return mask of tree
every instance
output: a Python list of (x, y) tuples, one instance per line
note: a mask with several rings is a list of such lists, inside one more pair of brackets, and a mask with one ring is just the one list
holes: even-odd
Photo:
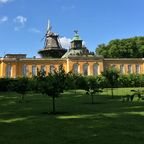
[(97, 46), (95, 52), (96, 50), (96, 54), (101, 55), (102, 55), (106, 58), (143, 58), (144, 56), (144, 37), (138, 36), (140, 37), (136, 37), (136, 36), (132, 38), (122, 39), (121, 40), (119, 39), (111, 40), (106, 46), (104, 43)]
[(118, 85), (121, 87), (125, 87), (125, 96), (126, 94), (126, 89), (127, 91), (126, 87), (130, 86), (129, 85), (129, 83), (130, 81), (128, 76), (124, 74), (120, 74), (118, 80)]
[(75, 94), (76, 94), (76, 90), (79, 88), (80, 89), (84, 88), (83, 87), (84, 78), (83, 78), (82, 74), (77, 74), (79, 73), (76, 74), (72, 72), (69, 72), (67, 76), (67, 80), (69, 81), (70, 85), (68, 83), (69, 87), (69, 88), (73, 88), (75, 90)]
[(84, 85), (84, 89), (89, 93), (90, 93), (92, 100), (92, 104), (94, 104), (94, 100), (93, 95), (97, 92), (101, 92), (101, 90), (99, 90), (99, 85), (95, 82), (98, 82), (96, 80), (96, 76), (87, 76), (83, 78), (85, 79), (85, 81)]
[(17, 92), (17, 93), (21, 94), (21, 100), (24, 101), (24, 96), (28, 90), (28, 82), (29, 82), (27, 77), (18, 77), (15, 82), (14, 80), (11, 84), (12, 91), (13, 90)]
[(107, 78), (102, 75), (98, 75), (94, 78), (96, 78), (96, 82), (99, 88), (103, 89), (108, 86), (108, 83)]
[(65, 83), (66, 75), (64, 69), (61, 68), (60, 72), (58, 72), (55, 70), (54, 69), (54, 74), (48, 73), (47, 77), (45, 74), (46, 74), (44, 71), (42, 75), (38, 75), (37, 78), (38, 81), (37, 86), (41, 87), (40, 88), (39, 91), (40, 89), (40, 93), (45, 94), (48, 96), (52, 97), (53, 101), (53, 114), (55, 114), (55, 99), (57, 96), (58, 98), (60, 94), (63, 93), (63, 92), (65, 88)]
[(104, 77), (106, 77), (111, 88), (112, 96), (113, 99), (113, 89), (118, 83), (119, 74), (121, 73), (119, 69), (113, 68), (115, 69), (106, 69), (106, 71), (102, 72), (101, 72)]

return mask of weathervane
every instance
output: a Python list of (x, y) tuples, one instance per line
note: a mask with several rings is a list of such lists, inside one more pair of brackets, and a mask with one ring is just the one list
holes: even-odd
[(74, 34), (77, 34), (78, 30), (73, 31), (76, 33)]

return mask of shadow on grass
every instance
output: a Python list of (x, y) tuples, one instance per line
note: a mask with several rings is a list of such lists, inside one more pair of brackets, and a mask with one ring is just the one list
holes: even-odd
[(55, 113), (51, 112), (44, 112), (41, 114), (48, 115), (64, 115), (69, 113), (67, 112), (60, 112), (56, 111)]
[[(0, 117), (0, 127), (2, 130), (0, 133), (1, 137), (0, 142), (1, 144), (8, 143), (11, 141), (16, 144), (20, 143), (24, 144), (28, 142), (31, 143), (42, 143), (41, 139), (47, 141), (50, 143), (61, 143), (65, 144), (70, 143), (77, 143), (81, 144), (86, 143), (92, 143), (90, 144), (100, 143), (102, 144), (115, 142), (115, 144), (124, 143), (129, 143), (133, 144), (138, 143), (143, 143), (144, 140), (143, 135), (143, 131), (144, 127), (143, 123), (144, 119), (144, 115), (143, 108), (144, 110), (143, 102), (138, 101), (126, 102), (122, 103), (121, 101), (118, 101), (121, 96), (119, 96), (116, 99), (106, 98), (106, 95), (94, 95), (95, 101), (96, 101), (94, 105), (90, 102), (91, 98), (84, 94), (80, 92), (83, 97), (79, 98), (75, 97), (74, 93), (70, 94), (63, 94), (63, 99), (56, 99), (56, 115), (51, 114), (52, 108), (52, 99), (45, 96), (45, 98), (41, 95), (35, 95), (28, 97), (29, 102), (21, 103), (16, 103), (11, 105), (7, 105), (7, 107), (0, 105), (0, 111), (1, 109)], [(9, 99), (11, 102), (15, 101), (15, 99)], [(5, 104), (5, 101), (0, 102)], [(50, 113), (46, 112), (50, 110)], [(35, 97), (35, 99), (32, 98)]]
[(103, 102), (93, 102), (95, 103), (89, 102), (85, 102), (82, 104), (89, 104), (93, 105), (98, 104), (106, 104)]

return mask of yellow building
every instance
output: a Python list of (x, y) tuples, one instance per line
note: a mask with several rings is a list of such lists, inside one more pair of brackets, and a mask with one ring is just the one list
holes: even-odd
[(143, 74), (144, 72), (144, 59), (142, 58), (105, 58), (101, 55), (96, 55), (92, 52), (90, 52), (83, 44), (82, 46), (82, 41), (76, 31), (73, 39), (71, 42), (71, 48), (69, 48), (69, 52), (67, 54), (66, 52), (67, 50), (62, 48), (57, 39), (58, 35), (59, 34), (51, 33), (49, 28), (48, 28), (46, 36), (47, 42), (44, 49), (38, 51), (42, 58), (35, 58), (37, 57), (30, 58), (26, 58), (26, 54), (6, 54), (4, 58), (0, 58), (0, 78), (6, 77), (10, 77), (15, 78), (18, 76), (22, 76), (25, 75), (29, 77), (32, 77), (37, 74), (37, 68), (40, 70), (45, 70), (47, 74), (49, 72), (53, 73), (55, 67), (58, 71), (62, 65), (63, 67), (66, 72), (73, 71), (75, 72), (73, 73), (81, 73), (84, 75), (100, 75), (102, 71), (109, 67), (114, 68), (118, 68), (120, 69), (122, 73), (126, 74), (135, 72), (135, 73), (139, 74), (139, 73)]

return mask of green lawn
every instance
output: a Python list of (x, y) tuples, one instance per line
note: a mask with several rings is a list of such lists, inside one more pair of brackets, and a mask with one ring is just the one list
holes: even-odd
[[(90, 95), (86, 95), (84, 90), (78, 90), (76, 96), (73, 91), (75, 90), (67, 91), (61, 95), (61, 97), (56, 99), (56, 112), (65, 112), (62, 114), (52, 115), (44, 114), (42, 113), (52, 111), (52, 99), (46, 95), (36, 94), (29, 92), (25, 97), (25, 102), (19, 102), (21, 96), (14, 92), (10, 93), (6, 92), (0, 93), (0, 144), (74, 144), (116, 144), (144, 144), (144, 100), (136, 101), (139, 99), (135, 96), (134, 101), (124, 102), (123, 103), (121, 97), (125, 95), (125, 89), (119, 89), (114, 90), (114, 99), (111, 99), (110, 90), (107, 97), (107, 91), (105, 88), (104, 92), (94, 96), (95, 104), (91, 104), (91, 99)], [(133, 94), (130, 92), (131, 88), (127, 88), (127, 94)]]

